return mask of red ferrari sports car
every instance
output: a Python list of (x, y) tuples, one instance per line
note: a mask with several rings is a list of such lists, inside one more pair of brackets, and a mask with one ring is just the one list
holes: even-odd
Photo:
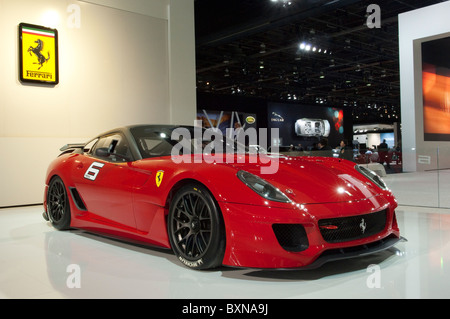
[[(47, 173), (44, 200), (44, 217), (58, 230), (75, 228), (136, 242), (172, 249), (182, 264), (195, 269), (206, 269), (222, 266), (265, 268), (315, 268), (329, 261), (374, 253), (390, 248), (402, 239), (395, 216), (396, 200), (381, 179), (370, 170), (348, 161), (336, 158), (278, 156), (271, 154), (223, 154), (227, 161), (217, 161), (218, 155), (212, 152), (198, 152), (180, 147), (179, 135), (174, 140), (173, 133), (180, 127), (157, 125), (135, 125), (116, 129), (99, 135), (87, 143), (67, 145), (61, 149), (62, 153), (50, 164)], [(261, 174), (264, 157), (277, 161), (277, 172), (272, 174)], [(192, 160), (174, 160), (174, 149), (177, 155)], [(183, 127), (183, 131), (194, 132), (194, 127)]]

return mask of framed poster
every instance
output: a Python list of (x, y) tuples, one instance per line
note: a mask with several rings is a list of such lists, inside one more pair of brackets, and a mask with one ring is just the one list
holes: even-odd
[(19, 25), (19, 78), (21, 82), (32, 83), (37, 83), (55, 85), (59, 83), (58, 54), (58, 30), (31, 24), (21, 23)]

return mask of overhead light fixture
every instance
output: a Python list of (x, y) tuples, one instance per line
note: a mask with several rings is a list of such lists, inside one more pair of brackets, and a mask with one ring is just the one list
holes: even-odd
[(266, 53), (266, 47), (264, 43), (263, 42), (260, 46), (260, 52), (258, 53), (262, 54)]
[(274, 3), (274, 4), (278, 4), (284, 6), (282, 7), (287, 7), (292, 5), (293, 1), (294, 0), (272, 0), (270, 1)]
[(42, 19), (43, 25), (44, 25), (51, 28), (56, 28), (59, 26), (60, 22), (60, 16), (58, 12), (54, 10), (50, 10), (45, 12), (44, 12), (41, 19)]
[(326, 49), (321, 48), (318, 46), (305, 41), (304, 41), (299, 44), (299, 48), (301, 51), (312, 52), (327, 54), (331, 54), (331, 51), (329, 51)]

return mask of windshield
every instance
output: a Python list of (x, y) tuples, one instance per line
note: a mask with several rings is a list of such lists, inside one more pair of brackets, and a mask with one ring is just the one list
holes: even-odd
[(146, 158), (167, 156), (176, 155), (197, 154), (238, 153), (242, 154), (247, 153), (257, 153), (257, 149), (253, 145), (251, 149), (231, 138), (224, 136), (220, 131), (195, 127), (183, 126), (179, 127), (157, 126), (143, 126), (131, 128), (130, 130), (136, 142), (142, 157)]

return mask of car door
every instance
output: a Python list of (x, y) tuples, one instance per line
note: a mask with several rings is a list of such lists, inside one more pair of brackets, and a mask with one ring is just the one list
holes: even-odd
[[(96, 219), (100, 222), (119, 228), (136, 228), (136, 224), (133, 211), (132, 191), (135, 180), (135, 172), (131, 167), (132, 160), (127, 141), (121, 133), (116, 133), (100, 137), (93, 147), (85, 156), (81, 156), (78, 164), (76, 167), (76, 188), (84, 202), (90, 217)], [(115, 150), (110, 156), (102, 156), (96, 155), (98, 149), (108, 149), (115, 143)]]

